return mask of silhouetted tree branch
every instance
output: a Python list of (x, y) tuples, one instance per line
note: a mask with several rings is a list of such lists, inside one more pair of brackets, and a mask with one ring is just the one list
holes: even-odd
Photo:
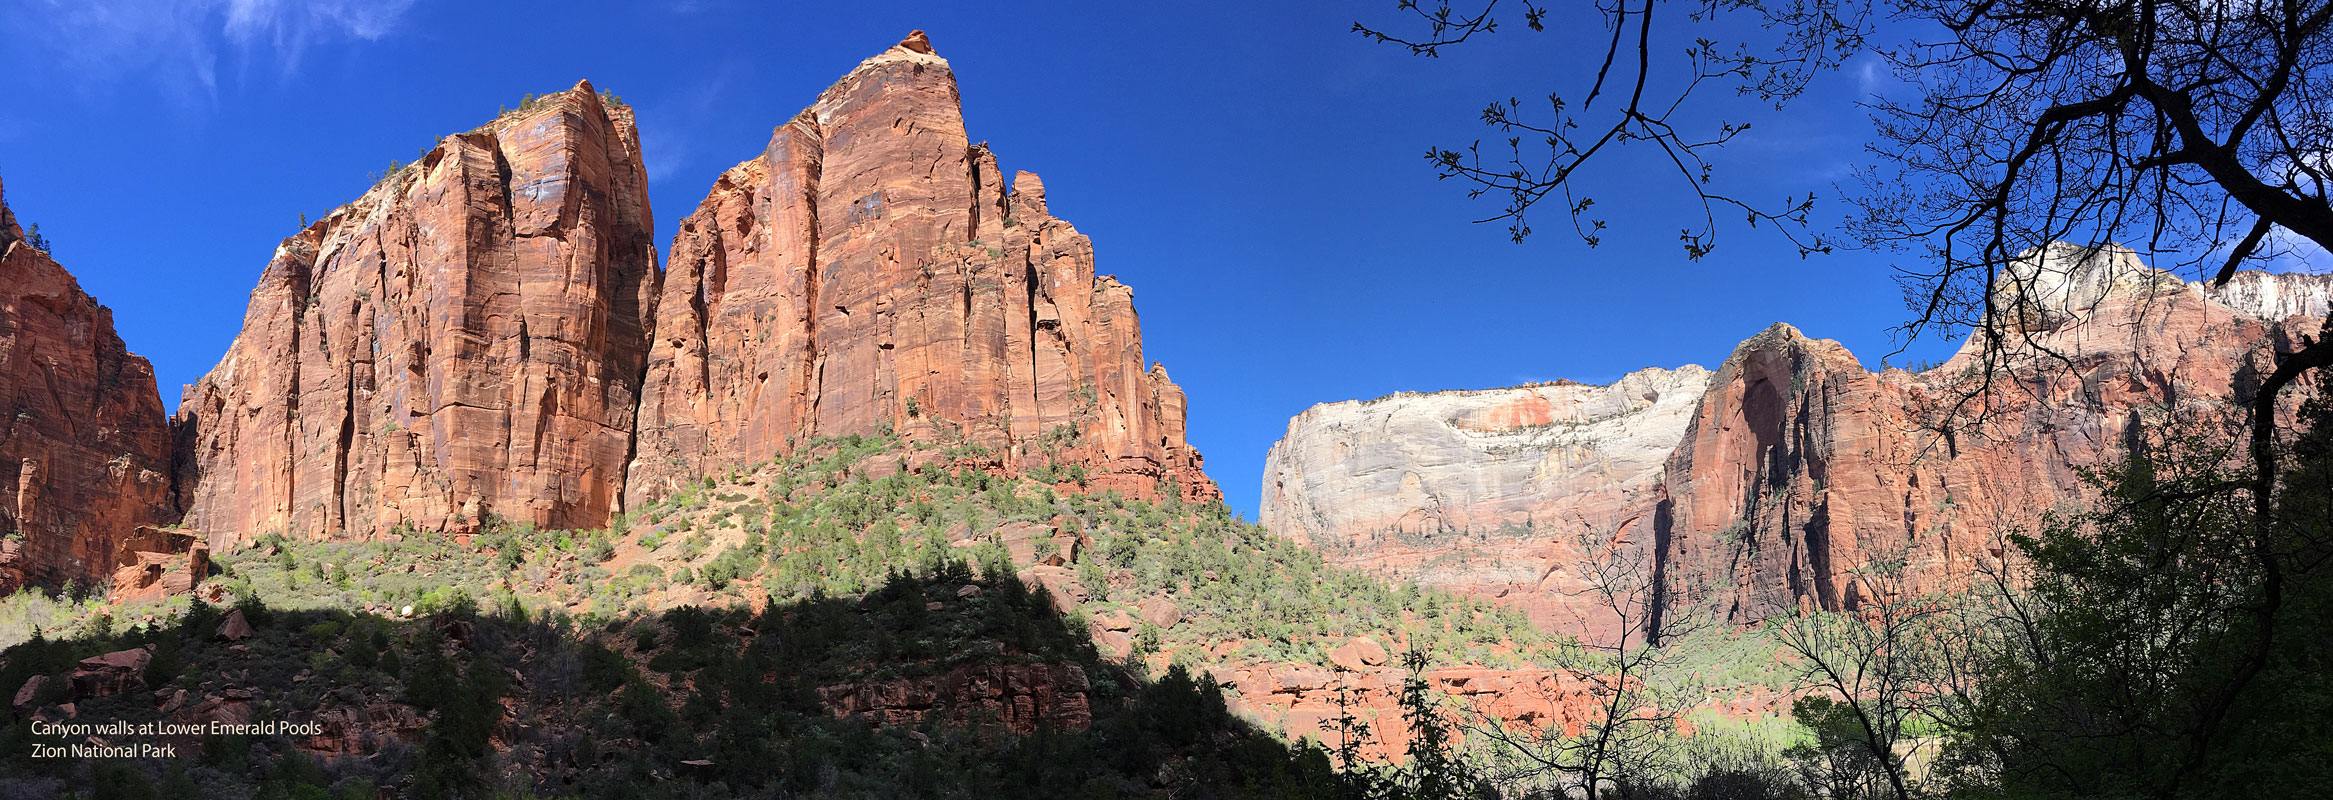
[[(2308, 249), (2333, 250), (2333, 34), (2333, 0), (2233, 3), (2216, 0), (1898, 0), (1881, 8), (1868, 0), (1693, 0), (1594, 0), (1574, 16), (1600, 20), (1610, 33), (1597, 69), (1528, 108), (1515, 98), (1491, 103), (1481, 119), (1507, 137), (1486, 154), (1481, 143), (1428, 151), (1439, 175), (1508, 201), (1499, 215), (1517, 241), (1531, 234), (1528, 214), (1555, 197), (1584, 242), (1597, 244), (1606, 225), (1595, 216), (1590, 165), (1629, 144), (1659, 149), (1702, 213), (1682, 235), (1689, 257), (1704, 257), (1716, 244), (1718, 210), (1741, 211), (1752, 226), (1772, 221), (1803, 254), (1829, 251), (1838, 240), (1901, 255), (1896, 269), (1911, 316), (1898, 330), (1905, 339), (1968, 332), (1985, 357), (1952, 412), (1984, 412), (1998, 375), (2013, 367), (2071, 366), (2024, 325), (2028, 308), (2046, 303), (2046, 282), (2015, 268), (2054, 242), (2128, 245), (2150, 262), (2223, 285), (2239, 270)], [(1877, 129), (1849, 196), (1852, 212), (1838, 235), (1810, 224), (1811, 194), (1761, 208), (1710, 188), (1721, 151), (1749, 124), (1722, 120), (1690, 134), (1680, 130), (1716, 84), (1785, 107), (1818, 75), (1866, 54), (1883, 62), (1906, 89), (1867, 100)], [(2285, 595), (2268, 528), (2278, 481), (2278, 400), (2312, 368), (2333, 363), (2333, 327), (2280, 340), (2238, 396), (2250, 415), (2248, 496), (2256, 519), (2252, 558), (2262, 577), (2251, 640), (2205, 716), (2189, 763), (2201, 763), (2213, 727), (2267, 663)], [(1359, 34), (1430, 58), (1500, 31), (1499, 18), (1518, 12), (1533, 32), (1555, 28), (1546, 5), (1479, 0), (1462, 9), (1400, 0), (1406, 33), (1356, 22)], [(1681, 54), (1656, 48), (1655, 19), (1666, 24), (1766, 33), (1771, 47), (1721, 46), (1705, 35)]]

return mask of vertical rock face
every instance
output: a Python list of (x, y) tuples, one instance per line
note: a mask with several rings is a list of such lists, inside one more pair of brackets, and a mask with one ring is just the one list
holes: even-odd
[(472, 131), (444, 138), (421, 159), (280, 245), (252, 295), (242, 332), (218, 367), (186, 392), (176, 423), (188, 524), (221, 551), (261, 534), (364, 538), (399, 529), (437, 531), (472, 525), (488, 514), (550, 527), (599, 527), (619, 507), (658, 276), (637, 133), (628, 107), (607, 106), (586, 82)]
[(1523, 608), (1539, 624), (1567, 629), (1606, 623), (1577, 592), (1581, 537), (1649, 543), (1650, 510), (1664, 461), (1680, 439), (1710, 377), (1707, 369), (1691, 366), (1635, 372), (1606, 387), (1561, 383), (1477, 391), (1417, 393), (1315, 406), (1291, 420), (1287, 434), (1267, 454), (1260, 519), (1272, 531), (1318, 548), (1333, 563), (1507, 601)]
[(969, 142), (953, 74), (919, 32), (854, 69), (794, 119), (778, 127), (762, 154), (724, 173), (695, 212), (681, 222), (668, 264), (640, 412), (640, 438), (628, 493), (634, 501), (658, 497), (697, 475), (770, 458), (813, 436), (893, 431), (934, 445), (977, 444), (1015, 469), (1083, 465), (1091, 484), (1145, 497), (1167, 486), (1192, 499), (1219, 496), (1184, 437), (1184, 395), (1159, 366), (1146, 366), (1130, 288), (1096, 272), (1093, 245), (1067, 223), (1052, 217), (1037, 176), (1019, 172), (1008, 183), (985, 146)]
[(111, 312), (82, 291), (75, 280), (45, 252), (31, 245), (6, 205), (0, 200), (0, 416), (0, 507), (0, 584), (0, 595), (27, 581), (55, 585), (71, 579), (87, 586), (113, 574), (116, 544), (142, 526), (168, 523), (176, 517), (170, 477), (170, 438), (150, 363), (128, 351), (113, 328)]
[(2001, 284), (2023, 283), (2040, 303), (2000, 304), (2013, 332), (2006, 342), (1971, 341), (1950, 361), (1924, 373), (1867, 373), (1843, 347), (1779, 325), (1743, 343), (1718, 372), (1691, 428), (1668, 462), (1658, 535), (1672, 609), (1696, 606), (1730, 622), (1747, 622), (1794, 607), (1853, 609), (1879, 589), (1854, 573), (1868, 564), (1902, 559), (1904, 589), (1915, 592), (1951, 587), (2002, 557), (1999, 535), (2013, 528), (2034, 529), (2044, 512), (2086, 498), (2078, 469), (2119, 458), (2130, 432), (2226, 412), (2246, 375), (2266, 374), (2269, 347), (2294, 333), (2315, 331), (2326, 312), (2333, 276), (2245, 274), (2215, 292), (2142, 265), (2128, 249), (2057, 246), (2008, 271)]
[[(1545, 387), (1420, 395), (1318, 406), (1297, 417), (1267, 460), (1262, 519), (1273, 531), (1318, 545), (1333, 561), (1502, 599), (1561, 631), (1600, 634), (1599, 621), (1571, 607), (1563, 568), (1574, 556), (1551, 532), (1588, 531), (1643, 548), (1669, 617), (1690, 610), (1739, 624), (1795, 608), (1852, 609), (1877, 591), (1855, 573), (1874, 562), (1903, 560), (1903, 588), (1914, 592), (1952, 587), (2001, 558), (2000, 535), (2087, 496), (2078, 470), (2118, 458), (2131, 431), (2228, 413), (2230, 399), (2268, 369), (2268, 349), (2317, 330), (2333, 302), (2333, 276), (2244, 273), (2212, 291), (2145, 266), (2129, 250), (2056, 245), (2020, 263), (2000, 280), (2007, 341), (1970, 340), (1954, 358), (1929, 371), (1869, 373), (1844, 347), (1779, 324), (1742, 343), (1718, 371), (1638, 372), (1613, 387)], [(1569, 403), (1571, 414), (1519, 411)], [(2031, 302), (2011, 304), (2010, 286), (2022, 286)]]

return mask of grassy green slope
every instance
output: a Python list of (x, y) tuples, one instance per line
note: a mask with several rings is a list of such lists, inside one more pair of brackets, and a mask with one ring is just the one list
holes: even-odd
[[(932, 457), (890, 439), (850, 437), (811, 443), (792, 458), (708, 479), (603, 531), (544, 531), (490, 522), (468, 540), (422, 534), (375, 542), (302, 542), (273, 537), (220, 559), (223, 582), (259, 631), (239, 644), (216, 638), (218, 610), (112, 609), (22, 597), (0, 601), (0, 617), (41, 621), (52, 633), (7, 651), (0, 690), (13, 691), (34, 675), (64, 676), (78, 658), (149, 644), (157, 653), (141, 691), (77, 701), (79, 719), (157, 721), (170, 691), (198, 700), (249, 688), (259, 719), (305, 720), (345, 713), (386, 720), (343, 737), (370, 756), (312, 760), (299, 753), (336, 746), (296, 737), (220, 738), (182, 743), (180, 758), (116, 762), (31, 759), (30, 716), (56, 714), (61, 696), (37, 697), (0, 732), (0, 788), (23, 791), (153, 786), (165, 797), (190, 784), (212, 797), (309, 796), (326, 787), (353, 795), (389, 786), (412, 796), (501, 791), (516, 796), (982, 796), (1006, 789), (1064, 796), (1320, 794), (1333, 785), (1325, 759), (1231, 715), (1197, 665), (1325, 661), (1327, 651), (1354, 634), (1428, 652), (1440, 663), (1557, 665), (1578, 656), (1570, 642), (1541, 634), (1509, 610), (1335, 568), (1215, 506), (1148, 503), (1074, 491), (1073, 473), (1052, 484), (989, 473), (975, 452), (907, 470), (910, 457)], [(830, 714), (817, 690), (1009, 664), (1073, 665), (1089, 678), (1090, 728), (1015, 732), (961, 713), (935, 714), (916, 727), (881, 728)], [(1059, 614), (995, 532), (1020, 524), (1079, 541), (1064, 565), (1088, 598)], [(1086, 620), (1129, 611), (1146, 598), (1172, 598), (1183, 619), (1165, 627), (1142, 623), (1125, 658), (1096, 650)]]

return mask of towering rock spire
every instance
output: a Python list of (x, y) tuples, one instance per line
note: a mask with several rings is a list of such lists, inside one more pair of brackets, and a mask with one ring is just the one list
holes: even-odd
[(71, 580), (87, 586), (113, 573), (116, 546), (141, 526), (166, 523), (176, 517), (170, 477), (170, 437), (149, 362), (129, 352), (114, 330), (111, 311), (83, 292), (73, 277), (27, 238), (0, 194), (0, 538), (0, 595), (27, 581), (55, 585)]
[(658, 275), (638, 137), (629, 108), (607, 104), (586, 82), (464, 133), (446, 137), (422, 157), (279, 246), (251, 297), (242, 332), (220, 364), (186, 393), (176, 420), (189, 523), (223, 550), (261, 533), (362, 538), (396, 530), (458, 530), (490, 515), (547, 526), (582, 528), (601, 526), (619, 506)]
[(1184, 437), (1184, 395), (1160, 367), (1146, 367), (1130, 288), (1096, 272), (1092, 242), (1049, 212), (1042, 183), (1028, 172), (1006, 180), (986, 146), (968, 140), (953, 72), (919, 31), (851, 71), (796, 117), (777, 128), (763, 154), (726, 172), (676, 235), (661, 300), (641, 412), (640, 442), (629, 493), (634, 500), (653, 498), (700, 474), (770, 458), (813, 436), (896, 430), (921, 442), (983, 446), (1010, 466), (1083, 465), (1091, 484), (1145, 496), (1170, 483), (1187, 497), (1219, 497)]

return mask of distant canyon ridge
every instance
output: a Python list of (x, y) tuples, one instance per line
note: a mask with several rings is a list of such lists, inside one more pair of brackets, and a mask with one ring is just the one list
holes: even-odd
[(2012, 336), (1996, 346), (1973, 339), (1948, 361), (1920, 372), (1867, 370), (1842, 346), (1779, 323), (1741, 343), (1719, 368), (1647, 369), (1605, 387), (1558, 382), (1489, 390), (1417, 393), (1318, 405), (1295, 417), (1267, 457), (1260, 518), (1275, 533), (1312, 544), (1334, 563), (1507, 602), (1555, 630), (1618, 633), (1581, 566), (1588, 552), (1615, 553), (1661, 586), (1660, 615), (1692, 611), (1738, 625), (1799, 608), (1852, 609), (1876, 591), (1854, 572), (1879, 561), (1902, 559), (1906, 591), (1945, 590), (2003, 558), (2002, 535), (2087, 499), (2079, 470), (2120, 457), (2131, 434), (2176, 418), (2224, 414), (2273, 361), (2319, 330), (2333, 294), (2333, 276), (2242, 272), (2217, 290), (2147, 267), (2127, 248), (2052, 245), (2012, 268), (2031, 290), (2020, 304), (2006, 292), (1995, 299)]
[(126, 350), (109, 316), (0, 209), (0, 246), (8, 278), (0, 285), (0, 482), (9, 492), (0, 514), (0, 593), (26, 583), (182, 585), (206, 548), (233, 549), (261, 535), (355, 539), (470, 532), (490, 517), (553, 528), (604, 528), (614, 515), (701, 476), (778, 458), (816, 437), (893, 431), (925, 446), (918, 457), (962, 459), (1008, 471), (1055, 470), (1134, 497), (1221, 498), (1185, 437), (1185, 397), (1161, 366), (1146, 362), (1130, 287), (1097, 272), (1092, 242), (1052, 213), (1036, 175), (1003, 173), (987, 147), (968, 138), (952, 71), (920, 31), (855, 68), (774, 133), (766, 149), (723, 175), (683, 223), (661, 271), (633, 111), (583, 83), (441, 140), (421, 157), (281, 243), (264, 269), (229, 352), (165, 420), (149, 363)]

